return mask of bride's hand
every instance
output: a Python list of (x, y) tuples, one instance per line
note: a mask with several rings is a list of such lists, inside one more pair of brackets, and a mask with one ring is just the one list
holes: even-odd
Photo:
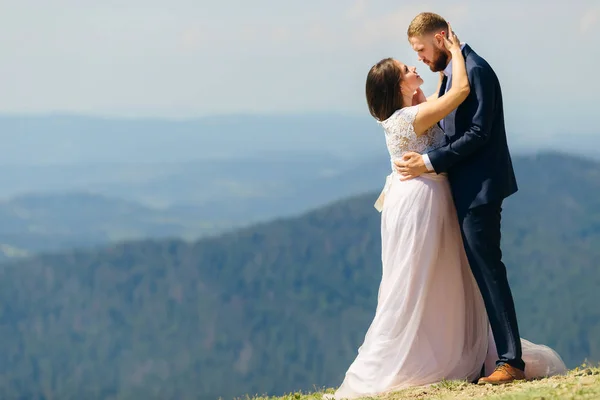
[(427, 99), (421, 88), (419, 88), (413, 93), (412, 105), (417, 105), (419, 104), (427, 101)]
[(460, 41), (456, 34), (452, 29), (451, 25), (448, 21), (448, 34), (444, 36), (444, 44), (446, 48), (447, 49), (452, 52), (453, 51), (460, 51)]

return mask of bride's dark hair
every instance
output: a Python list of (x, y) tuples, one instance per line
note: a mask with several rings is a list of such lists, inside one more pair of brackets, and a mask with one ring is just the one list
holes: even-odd
[(371, 68), (368, 74), (366, 82), (366, 94), (367, 102), (371, 115), (379, 121), (387, 120), (394, 112), (403, 107), (403, 100), (400, 88), (402, 77), (401, 71), (397, 62), (392, 58), (387, 58), (380, 61)]

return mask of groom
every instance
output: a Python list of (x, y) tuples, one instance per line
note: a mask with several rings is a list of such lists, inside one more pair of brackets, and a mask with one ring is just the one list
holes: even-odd
[[(439, 123), (446, 133), (446, 145), (427, 154), (407, 153), (402, 160), (395, 163), (402, 180), (410, 179), (428, 172), (447, 173), (457, 211), (466, 252), (474, 276), (482, 293), (499, 356), (496, 369), (490, 376), (479, 379), (480, 384), (499, 384), (525, 379), (521, 345), (514, 304), (501, 254), (501, 215), (503, 199), (513, 194), (518, 190), (506, 139), (501, 91), (498, 79), (490, 65), (466, 44), (462, 48), (471, 89), (466, 101)], [(432, 13), (421, 13), (414, 18), (408, 29), (408, 38), (419, 59), (430, 67), (431, 71), (444, 73), (439, 96), (443, 96), (452, 84), (451, 54), (444, 47), (443, 36), (448, 33), (447, 22), (439, 15)]]

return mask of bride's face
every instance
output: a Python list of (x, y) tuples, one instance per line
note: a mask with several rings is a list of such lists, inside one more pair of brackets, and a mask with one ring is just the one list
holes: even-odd
[(406, 90), (414, 91), (420, 87), (423, 83), (423, 80), (417, 72), (415, 66), (408, 66), (398, 61), (396, 62), (401, 74), (402, 87), (408, 89)]

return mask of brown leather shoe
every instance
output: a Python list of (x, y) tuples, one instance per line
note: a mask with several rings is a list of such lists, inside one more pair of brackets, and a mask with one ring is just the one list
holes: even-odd
[(507, 364), (503, 364), (495, 368), (497, 369), (489, 376), (480, 378), (478, 382), (479, 385), (489, 384), (496, 385), (509, 383), (520, 380), (525, 380), (525, 372)]

